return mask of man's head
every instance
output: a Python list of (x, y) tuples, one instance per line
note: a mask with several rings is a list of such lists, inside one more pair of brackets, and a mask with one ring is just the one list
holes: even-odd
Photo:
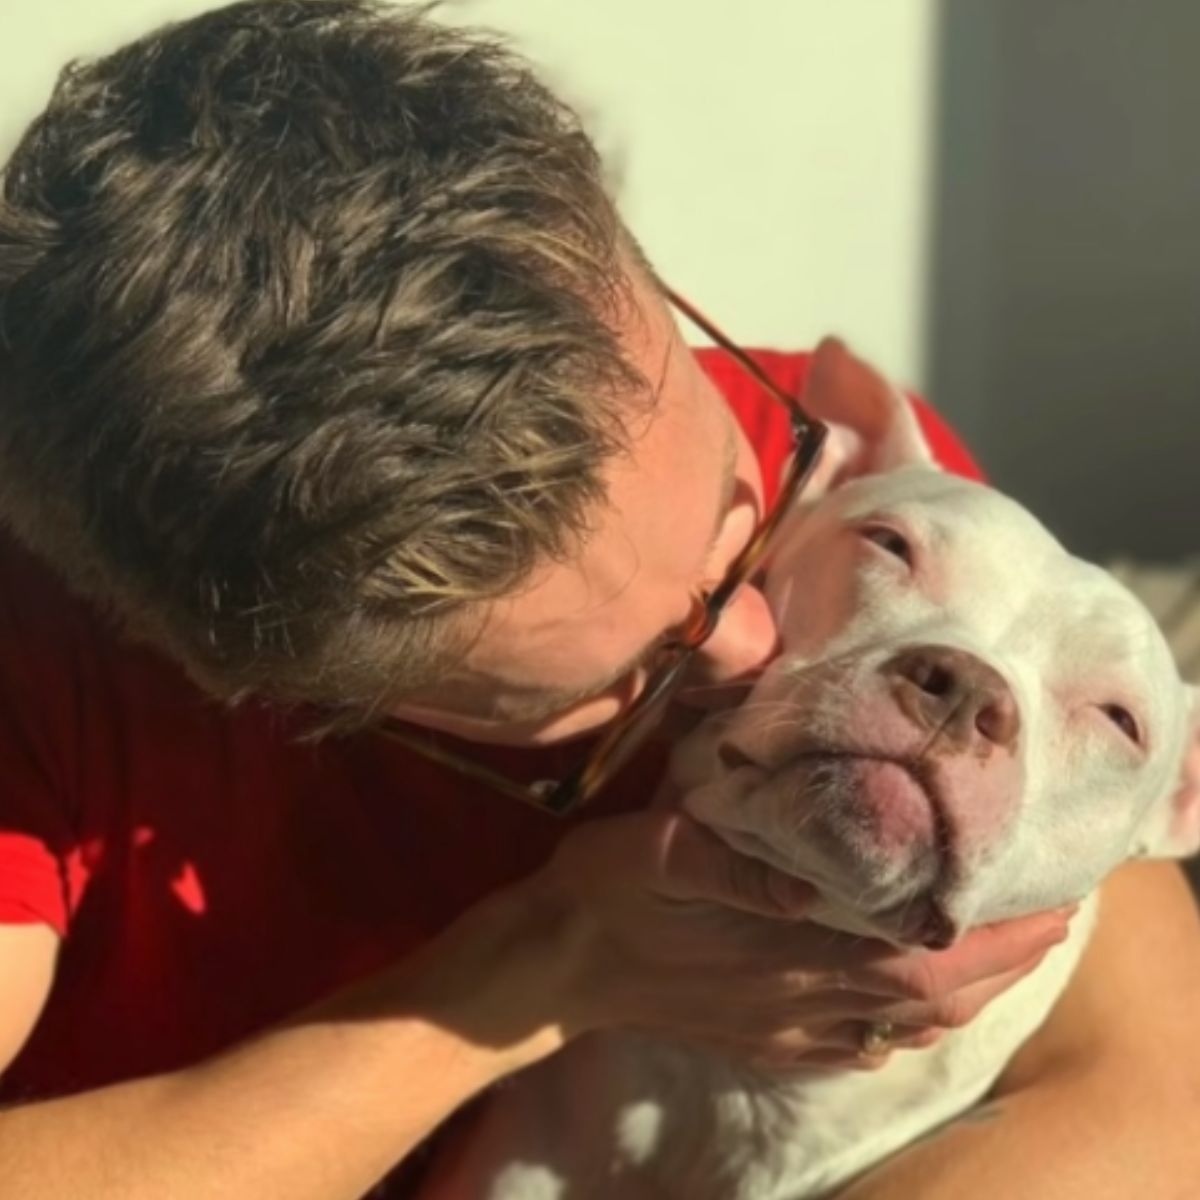
[[(688, 358), (604, 191), (596, 155), (573, 115), (494, 41), (435, 25), (423, 15), (352, 0), (251, 0), (160, 31), (97, 62), (70, 68), (6, 168), (0, 200), (0, 514), (82, 591), (107, 604), (135, 632), (160, 644), (216, 695), (260, 694), (363, 714), (411, 701), (425, 718), (505, 740), (565, 735), (605, 720), (630, 682), (620, 673), (686, 610), (688, 594), (735, 551), (739, 514), (755, 503), (754, 465), (711, 389)], [(761, 659), (770, 623), (736, 665)]]

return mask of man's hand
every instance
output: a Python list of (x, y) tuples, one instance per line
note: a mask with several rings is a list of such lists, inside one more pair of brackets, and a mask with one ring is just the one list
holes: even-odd
[(591, 823), (566, 838), (547, 867), (524, 886), (565, 924), (572, 962), (563, 1025), (567, 1033), (608, 1026), (631, 1026), (697, 1042), (764, 1066), (871, 1067), (885, 1061), (860, 1051), (865, 1022), (885, 1020), (894, 1025), (894, 1047), (929, 1046), (945, 1028), (964, 1025), (990, 1000), (1033, 969), (1066, 932), (1067, 913), (1044, 914), (979, 930), (948, 951), (900, 950), (878, 941), (841, 935), (803, 920), (815, 896), (809, 885), (735, 852), (683, 813), (652, 811)]

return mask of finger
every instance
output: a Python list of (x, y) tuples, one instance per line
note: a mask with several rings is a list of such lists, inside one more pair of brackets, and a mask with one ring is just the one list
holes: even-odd
[(911, 1003), (892, 1006), (879, 1010), (878, 1016), (898, 1023), (911, 1024), (922, 1024), (943, 1029), (961, 1028), (969, 1023), (994, 999), (1031, 973), (1044, 959), (1044, 954), (1014, 970), (990, 977), (930, 1003)]
[[(837, 1051), (853, 1054), (863, 1054), (864, 1039), (870, 1023), (858, 1020), (840, 1022), (822, 1031), (815, 1039), (815, 1049), (821, 1051)], [(887, 1040), (888, 1052), (897, 1049), (931, 1045), (942, 1037), (945, 1031), (920, 1024), (905, 1024), (889, 1021), (890, 1031)]]
[(946, 1035), (942, 1030), (919, 1027), (899, 1027), (883, 1053), (869, 1054), (862, 1049), (863, 1025), (858, 1023), (845, 1031), (844, 1044), (834, 1045), (825, 1042), (793, 1053), (786, 1047), (773, 1046), (754, 1060), (759, 1064), (775, 1070), (845, 1070), (874, 1071), (888, 1064), (895, 1052), (926, 1049), (938, 1043)]
[[(769, 1055), (781, 1060), (796, 1061), (812, 1052), (835, 1052), (843, 1057), (869, 1053), (864, 1049), (868, 1032), (875, 1023), (862, 1020), (852, 1020), (821, 1026), (808, 1023), (800, 1025), (731, 1034), (726, 1031), (719, 1035), (720, 1043), (731, 1055), (744, 1057), (748, 1054)], [(884, 1056), (893, 1050), (928, 1047), (944, 1037), (946, 1031), (925, 1025), (896, 1023), (888, 1020)]]
[(738, 853), (685, 814), (673, 813), (663, 823), (660, 850), (660, 873), (665, 894), (675, 899), (707, 901), (758, 915), (794, 918), (805, 915), (813, 903), (816, 891), (811, 885), (775, 869), (763, 862)]
[(922, 951), (892, 954), (848, 973), (849, 983), (857, 991), (875, 991), (917, 1001), (932, 1002), (989, 978), (1031, 968), (1052, 946), (1066, 939), (1070, 911), (1057, 910), (975, 930), (954, 947), (944, 951)]
[(808, 1073), (821, 1074), (842, 1073), (846, 1071), (877, 1071), (892, 1061), (890, 1055), (868, 1056), (847, 1050), (829, 1049), (814, 1049), (797, 1056), (780, 1052), (768, 1051), (750, 1058), (751, 1063), (758, 1069), (792, 1075)]

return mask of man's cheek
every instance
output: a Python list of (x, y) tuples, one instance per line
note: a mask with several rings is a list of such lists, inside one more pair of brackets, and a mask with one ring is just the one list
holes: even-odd
[(775, 656), (779, 648), (779, 640), (772, 612), (765, 597), (756, 588), (745, 586), (732, 598), (713, 633), (696, 654), (694, 664), (689, 670), (689, 682), (695, 685), (714, 685), (736, 680), (757, 673)]

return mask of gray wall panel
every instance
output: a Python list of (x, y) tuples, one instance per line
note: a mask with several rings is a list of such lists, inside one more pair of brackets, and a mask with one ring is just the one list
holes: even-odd
[(1164, 560), (1200, 551), (1200, 3), (1183, 0), (942, 0), (930, 346), (930, 396), (963, 425), (998, 482), (1026, 502), (1079, 552), (1098, 559), (1121, 553)]

